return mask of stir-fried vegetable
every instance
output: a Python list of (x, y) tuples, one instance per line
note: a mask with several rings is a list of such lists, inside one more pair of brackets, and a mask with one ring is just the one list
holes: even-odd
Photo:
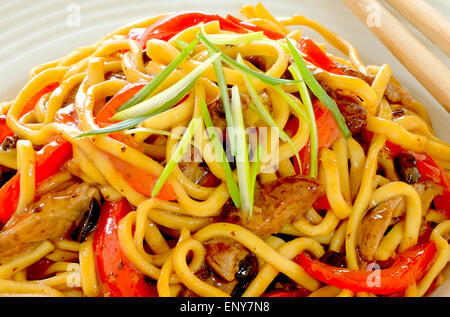
[(121, 111), (111, 118), (114, 120), (121, 120), (128, 119), (140, 116), (147, 116), (156, 114), (167, 110), (183, 98), (192, 88), (199, 76), (212, 64), (215, 59), (219, 57), (219, 54), (215, 54), (201, 64), (182, 79), (167, 89), (152, 97), (134, 106)]
[(161, 73), (160, 73), (141, 90), (131, 98), (125, 103), (118, 108), (119, 111), (125, 110), (138, 104), (146, 100), (155, 89), (171, 74), (186, 57), (190, 55), (195, 47), (199, 41), (196, 39), (183, 49), (181, 53), (170, 63), (164, 69)]
[[(277, 129), (279, 132), (281, 140), (288, 143), (290, 145), (294, 152), (298, 162), (300, 165), (300, 159), (298, 155), (298, 150), (295, 146), (291, 138), (280, 128), (264, 105), (255, 88), (249, 77), (245, 74), (243, 74), (244, 80), (249, 93), (252, 100), (255, 106), (253, 109), (270, 127), (278, 128)], [(237, 62), (240, 64), (245, 65), (244, 61), (239, 53), (237, 57)]]
[(221, 164), (224, 170), (227, 186), (232, 200), (236, 207), (240, 209), (240, 196), (239, 189), (234, 177), (232, 170), (228, 161), (220, 139), (217, 134), (210, 115), (206, 104), (204, 100), (201, 103), (201, 109), (203, 120), (205, 124), (206, 129), (210, 139), (214, 146), (215, 152), (217, 158)]
[(152, 193), (152, 197), (156, 197), (164, 184), (172, 172), (175, 167), (181, 160), (188, 147), (190, 146), (194, 133), (199, 127), (201, 123), (201, 119), (192, 119), (186, 130), (178, 144), (170, 159), (167, 163), (164, 169), (154, 187)]
[[(306, 108), (310, 124), (309, 123), (310, 133), (310, 176), (316, 178), (318, 174), (318, 140), (317, 127), (315, 118), (314, 111), (309, 93), (305, 83), (303, 81), (297, 84), (303, 103)], [(290, 65), (289, 69), (295, 79), (300, 79), (301, 75), (298, 69), (295, 65)]]
[(118, 201), (104, 203), (101, 209), (100, 217), (93, 238), (93, 245), (99, 277), (104, 291), (104, 295), (111, 297), (154, 297), (158, 296), (155, 286), (151, 286), (144, 280), (144, 275), (136, 270), (126, 256), (120, 245), (118, 234), (118, 225), (120, 220), (133, 210), (125, 198)]
[[(436, 247), (433, 241), (426, 244), (415, 246), (396, 256), (395, 261), (391, 267), (378, 271), (361, 271), (338, 267), (334, 267), (324, 263), (312, 259), (304, 253), (302, 253), (294, 259), (307, 273), (323, 283), (337, 287), (337, 288), (350, 290), (354, 292), (366, 292), (383, 295), (396, 293), (404, 290), (418, 281), (426, 271), (436, 252)], [(370, 278), (376, 275), (376, 280)]]
[(232, 91), (232, 111), (234, 124), (234, 133), (236, 137), (236, 163), (240, 194), (241, 209), (248, 217), (252, 217), (253, 207), (251, 195), (253, 191), (251, 187), (252, 184), (251, 177), (249, 159), (249, 153), (247, 143), (245, 124), (244, 124), (242, 108), (239, 90), (237, 86), (233, 86)]
[(299, 77), (303, 79), (309, 88), (318, 99), (330, 110), (344, 137), (347, 139), (351, 136), (351, 133), (347, 126), (344, 118), (340, 112), (336, 104), (327, 94), (308, 69), (304, 60), (300, 53), (291, 42), (291, 40), (287, 38), (286, 40), (292, 56), (294, 60), (295, 67), (300, 75)]
[(205, 35), (199, 32), (197, 36), (206, 47), (213, 52), (220, 54), (221, 59), (226, 63), (236, 69), (248, 74), (249, 75), (256, 78), (265, 83), (269, 85), (276, 86), (284, 84), (292, 84), (296, 82), (292, 80), (273, 77), (257, 71), (250, 68), (244, 65), (238, 63), (234, 60), (228, 56), (224, 54), (216, 47), (209, 41)]

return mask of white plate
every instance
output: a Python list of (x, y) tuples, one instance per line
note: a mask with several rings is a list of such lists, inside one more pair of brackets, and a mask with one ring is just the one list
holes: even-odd
[[(2, 0), (0, 4), (0, 72), (1, 76), (0, 101), (13, 98), (27, 80), (29, 70), (34, 66), (61, 57), (78, 47), (87, 45), (120, 27), (135, 20), (171, 11), (195, 9), (223, 14), (238, 14), (240, 5), (256, 1), (237, 0), (188, 0), (98, 0), (94, 1), (84, 0)], [(352, 42), (359, 51), (365, 64), (390, 64), (395, 76), (413, 96), (424, 104), (428, 110), (438, 136), (450, 143), (450, 116), (377, 39), (351, 12), (340, 0), (264, 0), (264, 4), (275, 16), (288, 16), (294, 13), (299, 13), (319, 21), (327, 27), (340, 34)], [(450, 60), (420, 33), (408, 24), (399, 14), (394, 13), (424, 44), (450, 68)], [(446, 0), (428, 0), (428, 2), (446, 17), (450, 19), (450, 2)], [(450, 281), (434, 293), (440, 296), (450, 296)], [(304, 32), (316, 38), (320, 39), (316, 33)], [(77, 18), (79, 12), (79, 25)]]

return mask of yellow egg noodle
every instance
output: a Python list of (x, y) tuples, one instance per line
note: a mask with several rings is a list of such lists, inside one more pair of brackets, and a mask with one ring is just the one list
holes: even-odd
[[(404, 296), (425, 296), (432, 283), (443, 284), (449, 258), (450, 220), (431, 203), (439, 191), (420, 192), (415, 186), (400, 180), (394, 160), (385, 151), (386, 141), (396, 144), (408, 151), (430, 154), (443, 168), (450, 167), (450, 146), (436, 136), (424, 107), (416, 101), (396, 102), (387, 97), (388, 86), (397, 83), (389, 65), (365, 66), (357, 51), (348, 41), (316, 22), (300, 15), (275, 19), (261, 4), (243, 6), (241, 12), (249, 23), (281, 34), (295, 41), (302, 38), (302, 26), (316, 31), (345, 57), (326, 54), (335, 63), (373, 79), (370, 84), (361, 77), (336, 74), (322, 70), (307, 60), (308, 67), (319, 80), (331, 89), (356, 96), (367, 113), (367, 131), (373, 135), (367, 147), (354, 137), (346, 139), (341, 135), (329, 148), (321, 148), (318, 154), (319, 169), (317, 178), (331, 206), (325, 213), (310, 207), (302, 216), (284, 224), (277, 234), (259, 235), (243, 225), (220, 220), (222, 211), (231, 200), (224, 166), (215, 157), (203, 124), (200, 133), (200, 152), (206, 167), (218, 181), (213, 187), (194, 182), (177, 163), (167, 181), (176, 196), (172, 201), (147, 196), (134, 187), (112, 161), (112, 157), (158, 178), (172, 157), (181, 137), (175, 129), (188, 126), (192, 119), (202, 118), (202, 102), (213, 103), (221, 97), (213, 64), (209, 65), (186, 97), (173, 107), (146, 119), (128, 136), (136, 146), (106, 134), (79, 138), (81, 133), (99, 129), (94, 113), (128, 84), (149, 82), (181, 53), (180, 43), (191, 43), (202, 30), (208, 34), (231, 34), (221, 29), (218, 20), (183, 30), (168, 41), (149, 39), (144, 52), (139, 42), (127, 37), (131, 29), (148, 27), (166, 15), (157, 16), (127, 25), (89, 46), (80, 48), (57, 60), (32, 68), (29, 80), (14, 100), (1, 104), (0, 110), (10, 128), (18, 138), (15, 148), (0, 150), (1, 172), (17, 170), (20, 177), (20, 193), (16, 213), (22, 212), (39, 197), (46, 195), (75, 179), (98, 189), (103, 200), (113, 202), (124, 197), (134, 208), (117, 223), (117, 238), (124, 255), (138, 272), (148, 278), (159, 296), (168, 297), (190, 293), (200, 296), (231, 296), (229, 292), (202, 278), (199, 273), (206, 265), (209, 242), (219, 238), (231, 240), (252, 253), (257, 258), (258, 270), (241, 295), (249, 297), (266, 295), (280, 273), (310, 296), (377, 296), (368, 292), (355, 292), (324, 283), (311, 276), (294, 259), (304, 251), (317, 260), (329, 252), (344, 254), (347, 267), (354, 270), (365, 270), (360, 254), (359, 238), (363, 220), (369, 212), (402, 196), (404, 208), (392, 216), (388, 229), (380, 238), (373, 251), (373, 261), (387, 261), (416, 245), (427, 225), (432, 229), (429, 239), (437, 247), (432, 263), (419, 281), (405, 289)], [(99, 274), (92, 232), (84, 241), (78, 242), (66, 237), (46, 240), (0, 264), (0, 296), (105, 296)], [(263, 186), (279, 179), (295, 175), (295, 156), (311, 139), (309, 125), (271, 85), (255, 79), (254, 86), (258, 92), (263, 91), (275, 123), (283, 130), (294, 116), (298, 118), (298, 129), (291, 136), (292, 144), (282, 141), (275, 149), (279, 162), (278, 171), (258, 174), (258, 183)], [(266, 75), (281, 79), (293, 61), (284, 39), (277, 40), (256, 40), (234, 45), (219, 46), (222, 52), (233, 59), (258, 57), (267, 64)], [(36, 177), (36, 157), (38, 149), (52, 141), (56, 134), (72, 144), (73, 156), (60, 172), (37, 184)], [(157, 87), (152, 96), (164, 91), (184, 78), (209, 58), (206, 46), (199, 42), (190, 55)], [(250, 94), (242, 72), (224, 63), (224, 76), (229, 87), (237, 86), (242, 95)], [(78, 125), (59, 123), (54, 117), (72, 98)], [(246, 126), (267, 126), (258, 113), (244, 106), (243, 115)], [(59, 87), (41, 96), (31, 112), (21, 115), (29, 99), (56, 81)], [(283, 92), (302, 110), (306, 109), (295, 85), (282, 85)], [(38, 280), (30, 277), (31, 267), (45, 260), (48, 264)], [(155, 134), (152, 130), (165, 131), (168, 135)], [(248, 67), (258, 70), (256, 64), (247, 63)], [(8, 225), (0, 235), (11, 229)], [(326, 45), (317, 43), (323, 51)]]

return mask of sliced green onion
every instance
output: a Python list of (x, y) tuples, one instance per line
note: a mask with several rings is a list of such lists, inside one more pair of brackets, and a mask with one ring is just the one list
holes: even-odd
[(154, 110), (146, 115), (143, 115), (127, 119), (107, 127), (90, 131), (82, 134), (77, 137), (83, 137), (95, 135), (100, 135), (113, 133), (129, 129), (135, 127), (147, 119), (153, 116), (163, 112), (169, 109), (174, 105), (178, 103), (194, 86), (196, 81), (194, 80), (187, 86), (171, 99), (164, 104)]
[(293, 101), (291, 97), (289, 97), (285, 91), (281, 88), (279, 87), (273, 87), (278, 94), (289, 104), (294, 111), (296, 115), (302, 119), (306, 122), (309, 123), (309, 119), (306, 113)]
[(199, 41), (196, 39), (186, 46), (178, 56), (160, 73), (137, 93), (131, 98), (117, 109), (117, 111), (121, 111), (132, 107), (144, 101), (176, 68), (193, 50)]
[(261, 40), (265, 38), (264, 34), (261, 30), (260, 32), (254, 32), (243, 34), (208, 34), (207, 37), (210, 42), (215, 45), (237, 45), (247, 43), (253, 41)]
[(169, 104), (180, 95), (180, 91), (184, 91), (188, 87), (192, 87), (201, 75), (219, 56), (219, 54), (215, 54), (202, 63), (186, 76), (176, 83), (167, 89), (135, 106), (119, 112), (111, 118), (114, 120), (121, 120), (128, 119), (133, 117), (152, 114), (156, 112), (161, 112), (167, 110)]
[(203, 99), (200, 104), (203, 120), (211, 141), (213, 144), (216, 152), (215, 153), (217, 158), (221, 164), (224, 170), (226, 183), (232, 200), (236, 207), (240, 209), (240, 195), (238, 186), (236, 182), (231, 168), (221, 142), (217, 134), (205, 101)]
[[(317, 128), (314, 111), (310, 96), (305, 82), (301, 82), (297, 84), (302, 100), (302, 101), (306, 108), (310, 123), (309, 125), (310, 129), (310, 141), (311, 153), (310, 176), (316, 179), (318, 172), (318, 139)], [(297, 65), (292, 65), (288, 68), (292, 74), (294, 78), (300, 79), (301, 75), (296, 66)]]
[(100, 135), (113, 133), (129, 129), (135, 127), (150, 117), (148, 116), (141, 116), (129, 119), (117, 123), (103, 128), (90, 131), (81, 134), (77, 136), (77, 138), (86, 137), (96, 135)]
[(124, 134), (128, 134), (145, 133), (155, 134), (159, 135), (168, 136), (175, 139), (180, 139), (180, 137), (172, 133), (167, 131), (154, 129), (146, 128), (134, 128), (136, 129), (132, 129), (124, 131)]
[(256, 150), (254, 154), (256, 158), (255, 162), (252, 163), (250, 174), (251, 176), (251, 184), (250, 186), (251, 190), (251, 194), (250, 196), (251, 200), (251, 204), (253, 207), (254, 203), (254, 196), (256, 185), (256, 179), (260, 169), (261, 163), (261, 157), (260, 157), (262, 152), (260, 143), (256, 146)]
[[(284, 130), (280, 128), (270, 113), (264, 105), (253, 84), (250, 79), (247, 75), (243, 74), (243, 77), (247, 88), (251, 98), (255, 106), (252, 110), (259, 116), (270, 126), (278, 129), (280, 136), (281, 140), (288, 143), (294, 152), (298, 162), (300, 167), (301, 165), (300, 158), (298, 152), (300, 151), (295, 146), (291, 138), (286, 134)], [(244, 61), (239, 53), (237, 57), (237, 62), (241, 64), (245, 62)]]
[(157, 196), (159, 192), (170, 175), (173, 171), (175, 167), (181, 160), (185, 152), (190, 145), (195, 131), (200, 127), (201, 121), (200, 119), (192, 119), (177, 146), (170, 159), (167, 163), (164, 169), (154, 187), (152, 191), (152, 197)]
[(206, 47), (215, 53), (219, 53), (223, 61), (234, 68), (246, 73), (252, 76), (269, 85), (276, 86), (284, 84), (292, 84), (297, 82), (292, 80), (273, 77), (257, 71), (250, 68), (244, 65), (237, 63), (236, 61), (224, 54), (207, 39), (205, 35), (200, 32), (196, 35)]
[(232, 100), (231, 104), (233, 117), (235, 133), (237, 137), (236, 148), (238, 154), (236, 157), (236, 163), (240, 194), (241, 210), (250, 218), (253, 212), (253, 208), (251, 196), (252, 191), (251, 186), (250, 166), (248, 156), (248, 150), (241, 102), (238, 86), (233, 86), (232, 91)]
[(336, 104), (333, 99), (328, 96), (328, 95), (312, 74), (307, 67), (305, 62), (299, 51), (295, 47), (287, 37), (286, 39), (287, 43), (297, 69), (300, 75), (302, 75), (298, 77), (305, 81), (307, 85), (312, 92), (331, 112), (340, 130), (345, 138), (347, 139), (351, 136), (351, 132), (347, 126), (344, 118), (340, 112)]

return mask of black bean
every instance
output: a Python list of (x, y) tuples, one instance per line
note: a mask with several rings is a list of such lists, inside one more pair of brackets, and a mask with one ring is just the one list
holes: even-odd
[(76, 241), (81, 242), (85, 241), (90, 233), (94, 230), (97, 224), (100, 214), (100, 204), (97, 199), (92, 199), (88, 211), (86, 211), (77, 228), (73, 231), (72, 235), (72, 239)]

